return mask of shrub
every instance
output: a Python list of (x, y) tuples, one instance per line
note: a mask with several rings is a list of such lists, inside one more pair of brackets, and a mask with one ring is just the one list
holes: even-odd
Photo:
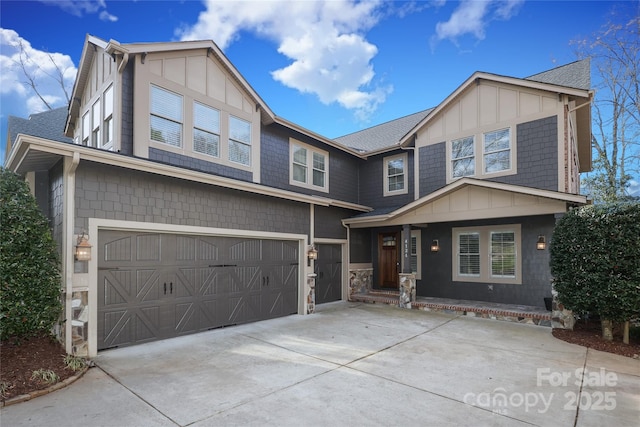
[(47, 219), (41, 213), (27, 185), (19, 176), (8, 170), (0, 167), (0, 339), (4, 340), (10, 337), (23, 338), (43, 332), (49, 333), (61, 315), (60, 270), (59, 259), (55, 244), (52, 238)]
[(587, 206), (572, 210), (561, 219), (555, 228), (550, 248), (551, 262), (551, 270), (559, 300), (568, 308), (576, 312), (590, 312), (599, 314), (601, 318), (618, 322), (624, 322), (629, 320), (640, 312), (640, 203)]

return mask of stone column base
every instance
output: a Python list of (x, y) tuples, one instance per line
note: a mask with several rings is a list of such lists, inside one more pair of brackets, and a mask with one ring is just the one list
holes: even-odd
[(412, 303), (416, 301), (416, 282), (415, 275), (410, 273), (409, 274), (401, 273), (399, 276), (399, 307), (412, 309)]

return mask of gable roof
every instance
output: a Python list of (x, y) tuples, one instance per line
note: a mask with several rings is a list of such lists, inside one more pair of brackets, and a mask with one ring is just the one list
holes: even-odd
[(553, 69), (527, 77), (524, 79), (533, 81), (586, 90), (591, 89), (590, 68), (590, 60), (588, 57), (587, 59), (576, 61), (572, 63), (557, 67)]
[(9, 115), (7, 124), (8, 130), (8, 136), (11, 143), (15, 142), (18, 133), (47, 139), (60, 142), (71, 143), (73, 139), (64, 135), (64, 127), (67, 111), (67, 107), (62, 107), (55, 109), (30, 115), (28, 119), (21, 118)]
[(333, 139), (338, 143), (362, 153), (370, 153), (392, 147), (398, 144), (402, 138), (418, 123), (426, 117), (434, 109), (428, 109), (393, 120), (359, 131), (340, 137)]

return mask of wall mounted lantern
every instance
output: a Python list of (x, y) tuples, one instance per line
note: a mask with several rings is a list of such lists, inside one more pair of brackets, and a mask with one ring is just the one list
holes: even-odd
[(75, 259), (78, 261), (91, 261), (91, 253), (92, 245), (88, 242), (88, 237), (84, 231), (82, 234), (78, 236), (77, 240), (77, 244), (75, 246)]
[(546, 248), (546, 243), (545, 236), (541, 235), (539, 235), (536, 244), (536, 249), (539, 250), (545, 250)]
[(318, 257), (318, 252), (314, 245), (310, 245), (307, 252), (307, 256), (309, 260), (316, 260)]
[(439, 241), (436, 239), (435, 238), (432, 242), (431, 247), (430, 247), (432, 252), (438, 252), (440, 248), (439, 245)]

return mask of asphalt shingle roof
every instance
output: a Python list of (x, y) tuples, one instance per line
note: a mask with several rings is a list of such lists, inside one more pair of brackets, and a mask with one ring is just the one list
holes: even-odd
[(524, 79), (534, 81), (585, 90), (591, 89), (590, 72), (590, 59), (586, 59), (567, 64), (526, 78)]
[(62, 107), (55, 109), (30, 115), (28, 119), (25, 119), (13, 116), (8, 117), (7, 126), (10, 140), (14, 142), (18, 134), (23, 134), (47, 139), (67, 143), (71, 143), (73, 139), (64, 135), (64, 127), (67, 115), (67, 107)]
[(398, 143), (403, 136), (430, 113), (434, 109), (428, 109), (384, 123), (353, 133), (333, 139), (338, 143), (361, 152), (370, 152), (390, 147)]

